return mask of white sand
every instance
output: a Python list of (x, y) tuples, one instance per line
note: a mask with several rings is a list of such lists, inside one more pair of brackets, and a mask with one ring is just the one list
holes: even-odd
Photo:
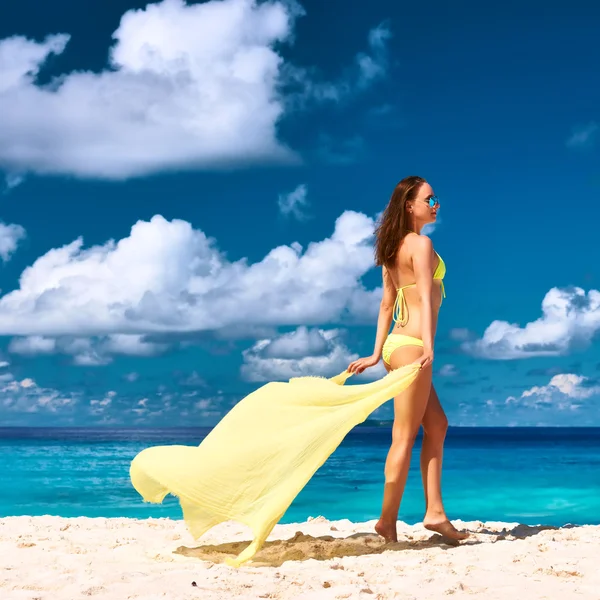
[(441, 542), (439, 537), (418, 526), (398, 525), (399, 543), (387, 545), (371, 531), (375, 522), (356, 524), (346, 520), (330, 522), (320, 517), (301, 524), (278, 525), (254, 561), (236, 569), (220, 563), (227, 554), (240, 549), (250, 538), (244, 527), (234, 523), (221, 524), (195, 543), (181, 521), (87, 518), (13, 517), (0, 519), (0, 599), (67, 600), (89, 597), (117, 600), (134, 599), (155, 600), (255, 598), (358, 599), (414, 598), (432, 600), (449, 596), (516, 600), (586, 598), (600, 599), (600, 526), (545, 528), (502, 523), (454, 523), (475, 533), (471, 539), (454, 548)]

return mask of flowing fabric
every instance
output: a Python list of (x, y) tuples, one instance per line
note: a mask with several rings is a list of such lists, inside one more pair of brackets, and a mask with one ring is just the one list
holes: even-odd
[(237, 556), (226, 561), (229, 565), (238, 566), (252, 558), (300, 491), (353, 427), (362, 422), (378, 407), (407, 388), (417, 376), (420, 366), (411, 364), (393, 371), (373, 383), (343, 386), (350, 374), (346, 371), (330, 379), (315, 377), (294, 378), (287, 382), (273, 382), (266, 384), (243, 399), (223, 418), (197, 447), (177, 445), (150, 447), (139, 453), (130, 464), (131, 483), (146, 502), (160, 503), (169, 492), (179, 498), (186, 524), (196, 540), (216, 524), (231, 520), (246, 524), (253, 531), (253, 541)]

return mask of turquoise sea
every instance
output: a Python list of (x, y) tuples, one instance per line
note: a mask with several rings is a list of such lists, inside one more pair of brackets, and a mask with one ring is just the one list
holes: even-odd
[[(531, 524), (600, 524), (600, 428), (451, 428), (447, 437), (443, 484), (446, 506), (450, 517), (466, 520), (498, 520)], [(140, 518), (166, 516), (180, 519), (181, 513), (176, 499), (168, 497), (163, 505), (145, 504), (132, 487), (128, 475), (129, 463), (136, 453), (149, 446), (167, 444), (198, 445), (209, 429), (106, 429), (0, 428), (0, 517), (14, 515), (38, 515), (128, 517)], [(391, 434), (389, 426), (362, 425), (353, 430), (297, 497), (281, 522), (302, 521), (311, 516), (362, 521), (377, 518), (380, 509), (384, 462)], [(419, 440), (416, 446), (400, 518), (410, 523), (421, 521), (423, 513), (423, 495), (418, 466)]]

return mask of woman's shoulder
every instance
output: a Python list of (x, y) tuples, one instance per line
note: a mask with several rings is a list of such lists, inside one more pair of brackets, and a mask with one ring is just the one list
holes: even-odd
[(411, 252), (416, 253), (425, 253), (433, 251), (433, 244), (431, 240), (428, 236), (415, 233), (416, 232), (409, 232), (405, 238), (408, 244), (407, 244)]

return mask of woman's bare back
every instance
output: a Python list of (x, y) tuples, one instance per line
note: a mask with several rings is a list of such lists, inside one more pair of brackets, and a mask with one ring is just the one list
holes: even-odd
[[(387, 276), (389, 280), (389, 285), (393, 286), (395, 293), (401, 288), (406, 302), (404, 318), (397, 321), (394, 326), (392, 333), (400, 333), (421, 339), (421, 306), (420, 297), (417, 286), (415, 285), (416, 279), (413, 263), (413, 259), (415, 248), (415, 243), (420, 236), (411, 232), (403, 239), (398, 250), (394, 267), (387, 267)], [(432, 291), (433, 331), (435, 335), (439, 310), (442, 298), (441, 286), (439, 282), (434, 280)], [(432, 279), (439, 260), (436, 254), (433, 259), (433, 270), (431, 274)]]

